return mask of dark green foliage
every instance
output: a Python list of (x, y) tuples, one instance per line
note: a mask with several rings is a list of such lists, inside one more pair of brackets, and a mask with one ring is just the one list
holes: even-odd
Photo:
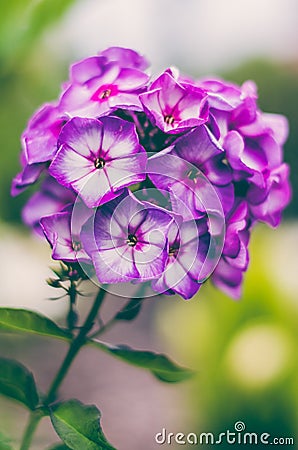
[(31, 410), (35, 409), (39, 401), (39, 397), (37, 391), (34, 379), (32, 373), (24, 366), (16, 361), (3, 358), (0, 358), (0, 393), (5, 396), (13, 399), (23, 404)]

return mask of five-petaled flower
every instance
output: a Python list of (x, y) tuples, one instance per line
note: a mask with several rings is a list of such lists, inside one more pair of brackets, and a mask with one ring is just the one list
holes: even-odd
[(46, 237), (52, 248), (52, 258), (68, 262), (85, 261), (89, 262), (89, 258), (82, 245), (80, 236), (82, 227), (92, 214), (92, 210), (86, 207), (82, 202), (79, 201), (74, 204), (57, 213), (42, 217), (40, 223)]
[(201, 125), (207, 121), (208, 117), (208, 110), (207, 93), (199, 87), (177, 81), (170, 70), (168, 70), (152, 83), (148, 91), (140, 94), (140, 99), (143, 105), (144, 110), (154, 125), (158, 127), (163, 131), (167, 133), (179, 133), (184, 132), (193, 127)]
[(98, 55), (87, 58), (74, 64), (71, 69), (70, 74), (70, 81), (60, 99), (60, 108), (72, 116), (89, 117), (97, 117), (105, 115), (119, 108), (138, 110), (142, 109), (139, 98), (139, 94), (144, 90), (150, 77), (143, 70), (147, 65), (146, 60), (131, 50), (114, 47), (105, 51)]
[(88, 207), (96, 207), (118, 196), (121, 192), (121, 188), (145, 180), (146, 151), (140, 146), (134, 125), (118, 118), (112, 117), (104, 117), (100, 120), (96, 119), (76, 118), (71, 119), (61, 132), (58, 143), (59, 150), (52, 162), (49, 169), (51, 175), (56, 178), (59, 183), (66, 187), (70, 187), (79, 194)]
[(85, 249), (92, 260), (100, 283), (115, 283), (140, 280), (145, 281), (161, 276), (165, 268), (168, 252), (168, 243), (167, 239), (168, 229), (174, 219), (170, 212), (152, 204), (140, 201), (129, 191), (125, 191), (121, 196), (99, 208), (83, 227), (81, 238)]

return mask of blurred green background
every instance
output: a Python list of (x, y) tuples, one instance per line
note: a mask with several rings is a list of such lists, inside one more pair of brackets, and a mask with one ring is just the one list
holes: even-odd
[[(267, 432), (274, 436), (294, 437), (298, 441), (298, 364), (297, 360), (298, 290), (298, 107), (298, 54), (292, 51), (291, 57), (285, 59), (266, 54), (250, 54), (245, 58), (234, 58), (230, 65), (210, 65), (210, 70), (239, 83), (249, 79), (255, 80), (259, 89), (259, 105), (264, 111), (282, 113), (288, 117), (290, 124), (290, 135), (285, 147), (285, 159), (290, 165), (294, 199), (285, 212), (283, 225), (277, 231), (261, 225), (253, 235), (251, 250), (251, 264), (245, 279), (244, 294), (241, 302), (234, 302), (209, 285), (203, 288), (196, 298), (187, 303), (176, 298), (160, 300), (149, 306), (140, 319), (142, 332), (148, 339), (136, 335), (142, 344), (151, 343), (163, 350), (168, 350), (177, 360), (197, 369), (199, 375), (183, 387), (165, 388), (158, 393), (166, 398), (173, 396), (176, 403), (170, 403), (162, 409), (164, 416), (153, 422), (148, 421), (133, 430), (129, 420), (111, 410), (106, 416), (115, 423), (107, 425), (111, 442), (123, 450), (156, 449), (153, 437), (167, 423), (171, 408), (176, 408), (175, 417), (169, 424), (173, 431), (218, 433), (233, 428), (235, 422), (242, 420), (250, 432)], [(1, 257), (0, 286), (13, 284), (19, 273), (14, 268), (30, 267), (30, 251), (45, 268), (50, 261), (48, 255), (41, 248), (45, 243), (37, 244), (21, 224), (20, 211), (30, 192), (12, 200), (10, 196), (11, 179), (19, 169), (20, 135), (33, 111), (42, 103), (56, 98), (62, 82), (67, 78), (69, 61), (88, 55), (89, 47), (81, 45), (76, 49), (77, 42), (88, 41), (88, 16), (85, 10), (89, 8), (90, 20), (96, 8), (98, 20), (97, 40), (94, 44), (99, 51), (104, 45), (129, 45), (146, 53), (146, 33), (142, 38), (122, 21), (119, 2), (58, 0), (39, 1), (17, 0), (1, 1), (0, 28), (0, 113), (1, 135), (0, 166), (0, 238), (3, 251)], [(179, 30), (173, 28), (167, 18), (167, 8), (161, 9), (164, 27), (162, 32), (155, 25), (153, 1), (151, 14), (147, 3), (131, 1), (124, 2), (131, 20), (149, 20), (152, 40), (149, 54), (150, 60), (161, 60), (161, 47), (168, 46), (169, 54), (182, 69), (184, 62), (178, 55), (175, 60), (175, 47), (184, 32), (192, 43), (192, 36), (187, 23), (197, 10), (195, 4), (203, 8), (203, 2), (185, 2)], [(13, 410), (0, 398), (0, 414), (9, 434), (14, 429), (13, 418), (21, 414), (18, 408)], [(20, 340), (12, 342), (1, 336), (1, 349), (26, 358), (26, 345), (19, 351)], [(18, 304), (23, 293), (7, 289), (5, 297), (0, 292), (1, 304)], [(150, 411), (150, 416), (156, 414), (156, 400), (138, 396), (138, 408)], [(187, 70), (195, 76), (208, 74), (208, 60), (202, 71), (196, 58), (188, 61)], [(31, 346), (31, 357), (41, 358), (44, 352), (56, 352), (46, 341), (40, 346)], [(3, 244), (12, 239), (20, 251), (13, 252)], [(116, 36), (109, 42), (107, 27), (117, 27)], [(224, 54), (229, 48), (220, 46), (221, 35), (218, 35), (218, 51)], [(70, 40), (73, 32), (74, 44), (67, 46), (63, 40), (65, 36)], [(115, 337), (125, 341), (125, 330), (121, 329)], [(286, 13), (290, 16), (296, 14), (295, 2), (288, 1), (294, 8)], [(179, 4), (177, 0), (173, 2), (174, 13), (179, 15)], [(22, 289), (26, 290), (30, 276), (26, 275)], [(271, 8), (279, 7), (281, 2), (271, 1)], [(263, 22), (269, 28), (267, 16), (263, 11)], [(183, 397), (182, 407), (174, 391)], [(229, 0), (231, 10), (226, 11), (227, 17), (231, 12), (234, 2)], [(135, 440), (127, 438), (133, 431), (136, 436)], [(242, 45), (235, 36), (235, 48)], [(281, 28), (276, 30), (280, 35), (287, 31)], [(83, 9), (82, 23), (78, 19)], [(60, 310), (52, 315), (63, 314)], [(94, 37), (90, 30), (90, 41)], [(7, 283), (7, 272), (11, 278)], [(40, 303), (44, 301), (41, 292)]]

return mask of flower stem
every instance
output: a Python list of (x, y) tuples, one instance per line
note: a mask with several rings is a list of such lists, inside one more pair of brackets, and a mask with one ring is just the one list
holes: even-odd
[(104, 299), (105, 294), (105, 290), (101, 289), (100, 290), (88, 315), (83, 326), (81, 327), (80, 331), (73, 341), (63, 362), (50, 388), (46, 397), (45, 404), (48, 405), (54, 400), (57, 390), (61, 384), (67, 373), (75, 357), (78, 353), (81, 348), (85, 343), (87, 335), (92, 328), (99, 309)]
[[(88, 333), (92, 328), (96, 317), (104, 299), (105, 293), (105, 289), (100, 289), (100, 290), (96, 297), (92, 307), (84, 323), (76, 337), (73, 339), (65, 358), (50, 387), (45, 399), (44, 404), (47, 405), (51, 404), (55, 399), (57, 391), (68, 372), (73, 361), (83, 345), (85, 344)], [(30, 419), (24, 434), (20, 450), (28, 450), (30, 446), (35, 430), (40, 420), (43, 416), (40, 410), (36, 410), (31, 414)]]
[(31, 442), (35, 431), (39, 422), (42, 417), (40, 410), (36, 410), (32, 412), (31, 412), (28, 424), (24, 434), (20, 449), (21, 450), (28, 450), (30, 447)]
[(126, 311), (127, 309), (130, 305), (132, 300), (136, 300), (140, 299), (141, 301), (144, 300), (144, 295), (146, 287), (146, 283), (142, 283), (139, 288), (136, 292), (134, 298), (130, 299), (120, 310), (116, 312), (114, 316), (110, 318), (107, 322), (100, 327), (100, 329), (91, 334), (89, 337), (91, 339), (98, 337), (104, 333), (108, 330), (119, 320), (117, 316), (122, 312)]

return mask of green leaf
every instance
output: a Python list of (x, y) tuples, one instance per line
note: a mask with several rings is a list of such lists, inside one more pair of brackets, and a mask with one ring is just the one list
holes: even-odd
[(142, 303), (143, 302), (145, 293), (148, 286), (148, 284), (146, 283), (142, 283), (139, 288), (136, 292), (135, 296), (116, 314), (115, 319), (117, 320), (130, 321), (136, 318), (140, 311), (141, 311)]
[(51, 412), (51, 421), (57, 433), (64, 443), (72, 450), (114, 450), (114, 447), (111, 446), (106, 439), (101, 428), (100, 421), (101, 413), (94, 405), (84, 405), (80, 402), (76, 400), (71, 400), (66, 402), (58, 404)]
[(16, 361), (3, 358), (0, 358), (0, 393), (7, 397), (12, 398), (22, 403), (31, 410), (35, 409), (38, 403), (39, 399), (34, 379), (32, 373), (24, 366)]
[(53, 321), (44, 316), (32, 311), (22, 309), (8, 308), (0, 308), (0, 331), (17, 332), (24, 332), (32, 334), (36, 334), (67, 340), (71, 338), (70, 334), (57, 326)]
[(195, 373), (189, 369), (179, 366), (168, 358), (167, 356), (149, 351), (136, 350), (124, 345), (115, 346), (99, 341), (92, 340), (88, 342), (94, 346), (128, 363), (138, 367), (150, 370), (155, 377), (164, 382), (179, 382), (188, 379)]
[(10, 443), (11, 441), (11, 439), (6, 436), (0, 431), (0, 450), (13, 450), (13, 448)]
[(127, 305), (121, 310), (116, 314), (115, 319), (119, 321), (121, 320), (124, 321), (130, 321), (137, 317), (141, 309), (143, 299), (137, 298), (135, 299), (131, 299)]

